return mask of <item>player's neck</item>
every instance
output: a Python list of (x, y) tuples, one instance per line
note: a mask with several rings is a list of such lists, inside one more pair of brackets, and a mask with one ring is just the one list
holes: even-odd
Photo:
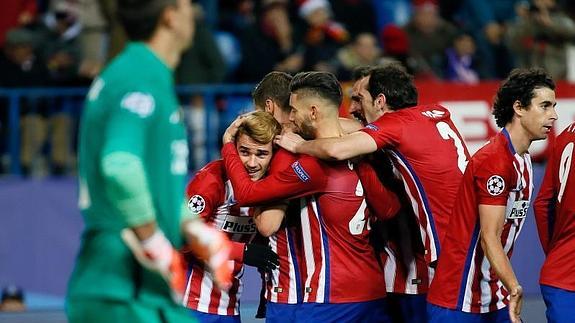
[(511, 122), (505, 126), (505, 128), (509, 134), (512, 146), (513, 146), (517, 154), (521, 156), (528, 151), (529, 148), (532, 141), (529, 135), (526, 131), (518, 122)]
[(180, 49), (175, 47), (180, 46), (169, 36), (171, 35), (162, 34), (162, 31), (160, 31), (156, 34), (148, 41), (146, 43), (150, 48), (170, 69), (174, 70), (179, 62), (181, 53)]
[(336, 118), (333, 120), (324, 120), (321, 124), (316, 127), (316, 138), (323, 138), (340, 137), (344, 135), (345, 133), (339, 122), (340, 121)]

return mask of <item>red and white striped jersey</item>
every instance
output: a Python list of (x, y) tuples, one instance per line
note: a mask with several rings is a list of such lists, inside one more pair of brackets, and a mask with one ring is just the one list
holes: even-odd
[[(230, 240), (243, 249), (241, 244), (250, 242), (254, 237), (257, 231), (252, 217), (249, 213), (249, 208), (241, 207), (236, 203), (232, 186), (226, 175), (222, 160), (218, 160), (208, 164), (200, 170), (187, 186), (186, 192), (189, 199), (189, 206), (203, 218), (208, 224), (212, 224), (215, 228), (226, 233)], [(243, 264), (240, 259), (232, 259), (234, 270), (234, 277), (231, 288), (227, 291), (220, 290), (214, 283), (211, 274), (204, 269), (204, 265), (199, 262), (195, 262), (190, 265), (189, 278), (184, 300), (184, 305), (189, 308), (206, 313), (222, 315), (239, 315), (239, 300), (242, 289)]]
[[(226, 144), (222, 150), (226, 169), (234, 186), (237, 201), (243, 205), (253, 205), (280, 200), (300, 198), (299, 230), (285, 231), (287, 239), (281, 241), (279, 233), (272, 242), (277, 244), (278, 254), (285, 253), (278, 250), (283, 247), (292, 258), (293, 274), (300, 276), (299, 285), (296, 278), (296, 295), (301, 295), (302, 302), (331, 303), (356, 302), (373, 300), (385, 297), (385, 290), (383, 274), (368, 240), (368, 223), (369, 213), (362, 184), (352, 164), (347, 162), (326, 163), (308, 155), (290, 155), (296, 160), (284, 168), (272, 167), (268, 176), (256, 182), (252, 182), (243, 167), (233, 145)], [(390, 213), (397, 213), (397, 201), (394, 196), (382, 196), (381, 198), (396, 202), (388, 206)], [(272, 287), (277, 291), (292, 290), (293, 286), (281, 286), (281, 277), (276, 278), (280, 285)], [(291, 277), (292, 273), (287, 271), (284, 276)]]
[(378, 149), (386, 149), (391, 151), (395, 165), (404, 179), (405, 190), (409, 197), (413, 209), (419, 221), (421, 237), (426, 251), (425, 258), (428, 263), (436, 261), (440, 252), (440, 242), (445, 234), (450, 214), (462, 176), (470, 156), (462, 138), (452, 121), (448, 109), (438, 105), (422, 105), (386, 113), (373, 123), (369, 124), (362, 130), (373, 138), (377, 145)]
[[(427, 293), (430, 279), (433, 275), (432, 270), (427, 264), (422, 254), (414, 254), (411, 250), (407, 249), (402, 252), (392, 243), (388, 243), (382, 256), (382, 262), (384, 265), (384, 272), (387, 292), (392, 293), (418, 295)], [(408, 255), (409, 259), (403, 261), (404, 255)]]
[(472, 157), (463, 178), (462, 184), (450, 218), (449, 229), (443, 242), (443, 250), (428, 295), (428, 301), (435, 305), (472, 313), (487, 313), (503, 308), (508, 304), (508, 292), (492, 268), (481, 246), (479, 237), (480, 227), (478, 205), (491, 205), (506, 206), (505, 213), (506, 218), (501, 236), (501, 245), (509, 258), (512, 254), (514, 243), (520, 232), (526, 216), (533, 190), (533, 175), (530, 157), (526, 152), (522, 157), (515, 152), (507, 131), (504, 129)]
[(575, 162), (573, 156), (575, 141), (575, 122), (568, 127), (556, 138), (543, 181), (534, 205), (536, 221), (543, 248), (546, 254), (546, 258), (541, 270), (540, 283), (546, 285), (571, 291), (575, 291), (575, 255), (573, 251), (575, 244)]

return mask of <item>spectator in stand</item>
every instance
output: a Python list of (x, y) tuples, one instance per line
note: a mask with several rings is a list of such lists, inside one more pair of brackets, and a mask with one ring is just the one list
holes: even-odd
[(447, 49), (445, 55), (445, 66), (444, 79), (446, 80), (470, 84), (475, 84), (479, 82), (479, 77), (476, 68), (476, 59), (475, 55), (476, 49), (475, 43), (472, 37), (466, 33), (459, 33), (453, 41), (453, 46)]
[(376, 65), (378, 64), (381, 51), (377, 43), (376, 37), (370, 33), (367, 32), (358, 34), (355, 38), (353, 42), (344, 47), (339, 49), (333, 62), (333, 64), (338, 80), (343, 81), (347, 81), (351, 80), (354, 69), (360, 66), (372, 65)]
[(240, 42), (242, 49), (242, 61), (238, 69), (237, 76), (237, 81), (242, 82), (258, 82), (264, 75), (273, 70), (294, 73), (300, 70), (303, 66), (303, 56), (299, 47), (298, 49), (298, 41), (294, 39), (293, 29), (288, 16), (287, 0), (264, 0), (262, 4), (262, 12), (258, 16), (259, 20), (245, 31), (242, 36)]
[(21, 312), (26, 310), (26, 306), (24, 302), (24, 294), (23, 290), (19, 287), (12, 285), (10, 285), (3, 288), (0, 301), (0, 312)]
[(337, 50), (349, 40), (349, 34), (343, 25), (333, 20), (330, 3), (326, 0), (304, 0), (300, 5), (298, 9), (298, 14), (303, 20), (299, 26), (298, 31), (305, 45), (304, 68), (306, 70), (326, 71), (333, 72), (329, 62), (335, 57)]
[(2, 9), (0, 15), (0, 48), (4, 46), (7, 34), (10, 29), (25, 26), (34, 22), (37, 11), (37, 5), (36, 0), (4, 0), (2, 3)]
[[(0, 87), (25, 87), (44, 86), (48, 75), (44, 62), (36, 54), (35, 50), (38, 45), (36, 36), (32, 31), (22, 28), (10, 30), (7, 34), (3, 53), (0, 57)], [(20, 111), (21, 117), (21, 152), (20, 159), (24, 173), (29, 173), (31, 167), (39, 151), (45, 140), (46, 134), (46, 124), (42, 115), (41, 102), (33, 98), (28, 98), (21, 101), (21, 107)], [(2, 114), (1, 126), (0, 130), (2, 133), (1, 138), (7, 138), (7, 119), (6, 115)], [(8, 109), (1, 109), (3, 114)]]
[(367, 32), (373, 33), (376, 29), (376, 20), (373, 0), (330, 0), (330, 1), (335, 19), (343, 24), (347, 28), (351, 35), (356, 35)]
[(575, 40), (575, 22), (558, 8), (555, 0), (534, 0), (530, 6), (525, 5), (518, 8), (518, 18), (516, 22), (511, 25), (508, 31), (508, 43), (515, 56), (516, 60), (518, 66), (527, 68), (533, 66), (542, 67), (555, 79), (565, 79), (567, 67), (566, 46)]
[(81, 50), (79, 36), (82, 28), (79, 18), (79, 8), (76, 4), (64, 0), (60, 0), (55, 5), (52, 11), (48, 12), (44, 18), (44, 25), (38, 30), (39, 40), (41, 43), (40, 53), (47, 64), (50, 76), (50, 84), (60, 86), (71, 86), (78, 85), (79, 79), (78, 73), (81, 57)]
[(478, 71), (481, 78), (486, 79), (498, 78), (502, 79), (505, 78), (514, 65), (510, 52), (503, 40), (504, 32), (508, 25), (516, 17), (515, 6), (524, 0), (463, 0), (456, 16), (456, 20), (464, 29), (469, 31), (475, 40), (477, 45), (478, 56), (481, 57), (481, 63), (478, 67)]
[(414, 0), (413, 4), (414, 8), (414, 15), (405, 29), (409, 39), (410, 47), (410, 56), (414, 58), (414, 77), (422, 79), (441, 79), (443, 75), (443, 67), (445, 50), (452, 44), (456, 34), (456, 30), (454, 26), (441, 18), (439, 14), (439, 8), (436, 0)]
[(383, 28), (380, 34), (380, 41), (383, 46), (383, 56), (380, 63), (383, 65), (387, 63), (395, 63), (404, 67), (409, 74), (413, 75), (414, 71), (414, 59), (409, 56), (410, 43), (407, 35), (405, 31), (396, 25), (390, 24)]
[(205, 23), (203, 8), (198, 4), (194, 4), (195, 24), (195, 32), (192, 44), (194, 44), (182, 54), (180, 63), (176, 70), (176, 80), (178, 84), (198, 84), (221, 83), (226, 75), (226, 66), (221, 53), (218, 48), (213, 34), (209, 28)]
[(232, 33), (237, 37), (241, 37), (241, 32), (252, 25), (256, 22), (255, 7), (254, 0), (219, 0), (219, 11), (220, 9), (219, 18), (218, 29)]

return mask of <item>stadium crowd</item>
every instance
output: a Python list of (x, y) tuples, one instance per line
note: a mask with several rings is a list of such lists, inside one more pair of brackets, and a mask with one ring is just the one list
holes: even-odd
[[(79, 206), (86, 224), (67, 296), (66, 311), (70, 322), (240, 322), (243, 265), (256, 267), (262, 275), (262, 305), (257, 315), (273, 322), (521, 322), (523, 290), (509, 259), (532, 204), (546, 259), (540, 281), (549, 321), (569, 322), (575, 314), (575, 296), (572, 206), (575, 199), (572, 165), (574, 123), (558, 136), (539, 195), (534, 195), (534, 178), (529, 149), (533, 142), (547, 138), (557, 118), (554, 80), (565, 78), (565, 46), (574, 38), (575, 25), (554, 0), (538, 0), (534, 2), (467, 0), (456, 6), (453, 2), (347, 1), (306, 0), (294, 3), (278, 0), (220, 2), (218, 21), (187, 0), (123, 0), (92, 2), (29, 3), (5, 38), (5, 59), (24, 80), (48, 86), (77, 85), (92, 79), (82, 114), (78, 143)], [(221, 159), (209, 162), (188, 180), (188, 144), (175, 85), (224, 81), (257, 83), (251, 95), (256, 111), (240, 115), (222, 133)], [(447, 106), (420, 104), (414, 77), (474, 83), (482, 79), (503, 78), (494, 98), (492, 114), (500, 131), (471, 156)], [(41, 129), (42, 109), (51, 102), (30, 101), (22, 119), (22, 131)], [(341, 118), (342, 81), (353, 81), (349, 111), (354, 119)], [(92, 30), (82, 12), (89, 7), (102, 15)], [(59, 174), (66, 166), (52, 153), (52, 170)], [(222, 39), (238, 45), (226, 54)], [(209, 26), (226, 32), (219, 41)], [(44, 6), (47, 10), (41, 21), (34, 19)], [(43, 116), (54, 119), (61, 110)]]
[[(570, 0), (502, 1), (396, 0), (266, 0), (216, 1), (194, 0), (196, 30), (193, 46), (184, 53), (175, 73), (177, 84), (257, 83), (270, 70), (283, 71), (291, 74), (310, 70), (333, 72), (341, 82), (350, 81), (354, 67), (392, 62), (399, 62), (418, 80), (452, 81), (474, 84), (482, 80), (503, 79), (512, 68), (536, 66), (545, 68), (556, 81), (567, 78), (567, 63), (575, 59), (567, 56), (567, 47), (575, 40), (575, 7)], [(117, 18), (117, 2), (108, 0), (7, 0), (0, 17), (0, 65), (3, 71), (0, 80), (0, 88), (36, 87), (87, 86), (109, 60), (119, 53), (127, 39)], [(20, 161), (24, 175), (48, 172), (57, 175), (69, 173), (76, 165), (73, 157), (77, 124), (80, 100), (25, 98), (21, 104), (21, 148)], [(205, 106), (202, 95), (185, 99), (191, 117), (189, 124), (198, 147), (202, 145), (202, 123), (193, 120), (200, 120)], [(0, 117), (0, 130), (4, 139), (8, 133), (7, 109), (3, 108)], [(7, 144), (4, 140), (0, 145), (3, 156), (1, 166), (7, 167)], [(46, 142), (50, 148), (45, 163), (41, 157), (47, 150)], [(207, 161), (198, 158), (196, 168)], [(226, 109), (222, 102), (218, 109)]]

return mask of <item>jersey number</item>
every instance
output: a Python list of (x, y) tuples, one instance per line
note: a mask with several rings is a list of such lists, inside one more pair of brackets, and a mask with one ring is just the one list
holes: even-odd
[(561, 202), (562, 197), (565, 189), (569, 174), (572, 162), (572, 158), (574, 147), (574, 143), (572, 142), (567, 144), (564, 149), (561, 156), (559, 171), (559, 176), (560, 188), (558, 196), (558, 202)]
[[(365, 198), (364, 198), (359, 208), (354, 216), (349, 223), (349, 230), (352, 235), (360, 235), (363, 231), (366, 223), (365, 210), (367, 206)], [(364, 196), (363, 185), (362, 187), (361, 181), (358, 181), (355, 192), (355, 196)]]
[(462, 173), (464, 173), (466, 167), (468, 162), (467, 157), (465, 153), (465, 149), (461, 140), (455, 131), (445, 122), (437, 122), (436, 126), (442, 138), (446, 140), (453, 139), (456, 149), (458, 157), (458, 166)]

